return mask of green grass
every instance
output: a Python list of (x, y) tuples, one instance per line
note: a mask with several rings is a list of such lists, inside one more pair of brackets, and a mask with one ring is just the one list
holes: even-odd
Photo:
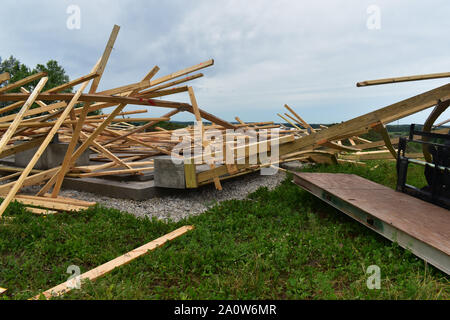
[[(32, 215), (17, 203), (11, 204), (5, 216), (13, 218), (0, 220), (0, 287), (8, 287), (8, 292), (0, 297), (4, 299), (25, 299), (67, 280), (69, 276), (66, 272), (68, 266), (77, 265), (85, 272), (126, 252), (186, 224), (195, 224), (195, 229), (177, 239), (91, 283), (86, 283), (81, 290), (74, 290), (62, 298), (67, 299), (450, 299), (449, 277), (423, 262), (411, 253), (390, 242), (305, 192), (287, 179), (274, 191), (261, 188), (244, 200), (227, 201), (217, 204), (204, 214), (176, 223), (134, 218), (134, 216), (98, 206), (81, 213), (67, 213), (44, 217)], [(391, 187), (395, 185), (395, 162), (370, 162), (365, 168), (350, 165), (313, 167), (305, 170), (323, 172), (352, 172)], [(366, 268), (374, 264), (381, 267), (381, 290), (369, 290), (366, 285)], [(409, 175), (414, 182), (423, 184), (423, 172), (417, 168)]]

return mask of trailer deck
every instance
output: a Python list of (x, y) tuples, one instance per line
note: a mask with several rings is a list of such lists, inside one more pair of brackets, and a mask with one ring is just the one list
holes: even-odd
[(294, 178), (294, 183), (381, 235), (407, 249), (419, 257), (447, 274), (450, 274), (450, 212), (445, 209), (376, 183), (353, 174), (309, 173), (295, 173)]

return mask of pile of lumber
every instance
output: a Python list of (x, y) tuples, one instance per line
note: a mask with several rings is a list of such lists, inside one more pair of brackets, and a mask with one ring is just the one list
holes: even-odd
[[(19, 201), (36, 213), (85, 209), (94, 204), (73, 199), (61, 198), (59, 194), (65, 177), (89, 177), (130, 174), (137, 175), (154, 170), (154, 156), (165, 155), (184, 159), (186, 188), (193, 188), (212, 183), (220, 190), (222, 180), (292, 161), (336, 164), (349, 162), (361, 165), (362, 160), (396, 158), (398, 139), (391, 139), (386, 129), (386, 124), (431, 107), (436, 106), (425, 124), (424, 130), (432, 130), (435, 120), (449, 105), (450, 83), (438, 88), (347, 121), (328, 127), (313, 128), (292, 108), (286, 105), (287, 113), (278, 115), (290, 126), (273, 122), (245, 123), (238, 116), (235, 123), (231, 123), (212, 114), (199, 107), (193, 88), (185, 84), (204, 75), (198, 71), (214, 65), (213, 59), (161, 77), (156, 77), (160, 67), (154, 66), (142, 79), (137, 82), (102, 91), (97, 90), (120, 28), (115, 25), (102, 55), (87, 74), (62, 85), (43, 91), (48, 78), (45, 73), (37, 73), (16, 82), (10, 82), (10, 75), (6, 73), (0, 74), (0, 101), (9, 103), (0, 109), (0, 159), (31, 149), (37, 150), (25, 168), (0, 166), (0, 171), (7, 173), (0, 180), (0, 196), (5, 199), (0, 206), (0, 217), (11, 201)], [(34, 168), (41, 156), (55, 138), (68, 145), (61, 165), (45, 170), (38, 170)], [(168, 121), (179, 112), (190, 112), (195, 120), (195, 125), (179, 130), (166, 130), (157, 125), (162, 121)], [(429, 76), (418, 76), (361, 82), (359, 86), (434, 78)], [(169, 108), (163, 116), (150, 118), (123, 118), (132, 115), (151, 112), (157, 108)], [(207, 138), (207, 134), (213, 130), (225, 136), (230, 128), (234, 130), (232, 141), (222, 139), (218, 141)], [(77, 161), (88, 148), (97, 154), (91, 158), (96, 164), (77, 165)], [(161, 98), (185, 92), (191, 103), (171, 101)], [(182, 141), (186, 141), (194, 156), (187, 156), (174, 149)], [(372, 130), (378, 132), (383, 139), (379, 141), (370, 141), (359, 137)], [(39, 186), (39, 191), (33, 196), (17, 194), (26, 186)], [(128, 105), (143, 106), (138, 110), (125, 110)], [(112, 108), (111, 113), (91, 114), (107, 108)], [(38, 82), (30, 92), (23, 85)], [(270, 158), (273, 152), (273, 146), (277, 146), (277, 159)], [(74, 93), (62, 93), (79, 85)], [(207, 165), (208, 170), (198, 170), (198, 165)], [(20, 93), (11, 93), (13, 89), (20, 89)], [(228, 159), (224, 154), (232, 154), (232, 160)], [(442, 77), (446, 74), (437, 74), (433, 77)], [(423, 157), (429, 156), (424, 149)], [(200, 150), (200, 156), (194, 152)]]
[[(144, 132), (162, 121), (168, 121), (176, 114), (182, 111), (199, 113), (205, 119), (225, 128), (235, 128), (232, 124), (189, 104), (158, 99), (156, 98), (187, 91), (195, 99), (192, 88), (182, 84), (204, 76), (194, 72), (213, 65), (214, 61), (210, 60), (188, 68), (154, 79), (159, 67), (155, 66), (138, 82), (98, 92), (98, 87), (120, 28), (114, 26), (102, 56), (87, 74), (62, 85), (43, 91), (48, 78), (45, 73), (37, 73), (16, 82), (9, 82), (10, 75), (6, 73), (0, 74), (0, 101), (9, 103), (0, 110), (0, 159), (31, 149), (38, 148), (25, 168), (14, 168), (2, 166), (1, 170), (8, 174), (1, 178), (4, 184), (0, 185), (0, 195), (5, 198), (0, 207), (0, 217), (10, 202), (15, 200), (38, 207), (31, 210), (41, 214), (45, 209), (56, 210), (62, 209), (61, 202), (65, 204), (65, 210), (74, 210), (88, 207), (92, 203), (81, 203), (58, 197), (65, 175), (81, 176), (131, 173), (138, 174), (153, 169), (153, 161), (142, 161), (156, 154), (170, 154), (173, 143), (169, 138), (169, 134), (162, 129), (152, 134)], [(61, 166), (45, 170), (34, 169), (38, 160), (55, 137), (69, 144)], [(169, 112), (162, 117), (126, 119), (126, 123), (121, 116), (145, 112), (149, 110), (125, 111), (126, 105), (137, 105), (155, 108), (170, 108)], [(76, 167), (76, 161), (88, 148), (98, 153), (98, 160), (107, 159), (108, 163)], [(33, 185), (42, 185), (40, 191), (31, 199), (16, 195), (22, 188)], [(109, 114), (91, 115), (95, 111), (113, 107), (113, 111)], [(33, 82), (38, 82), (30, 93), (23, 86)], [(67, 89), (72, 88), (79, 85), (75, 93), (61, 93)], [(130, 125), (131, 120), (146, 123), (137, 127)], [(19, 88), (22, 93), (10, 93), (11, 90)]]

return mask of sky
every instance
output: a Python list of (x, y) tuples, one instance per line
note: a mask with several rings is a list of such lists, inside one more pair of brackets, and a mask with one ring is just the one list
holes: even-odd
[[(162, 76), (213, 58), (215, 65), (201, 71), (205, 76), (189, 83), (194, 89), (200, 107), (231, 122), (237, 115), (244, 121), (283, 121), (275, 114), (287, 112), (282, 105), (288, 104), (309, 123), (333, 123), (347, 120), (448, 83), (450, 78), (357, 88), (355, 82), (373, 79), (450, 71), (448, 34), (450, 30), (450, 0), (415, 1), (411, 0), (322, 0), (312, 1), (256, 0), (238, 1), (168, 0), (164, 1), (112, 0), (69, 1), (63, 0), (3, 0), (0, 12), (0, 57), (6, 58), (12, 55), (30, 67), (55, 59), (63, 66), (71, 79), (87, 74), (101, 55), (115, 23), (121, 27), (118, 37), (99, 87), (102, 90), (137, 82), (155, 65), (161, 68), (156, 76)], [(431, 109), (404, 119), (398, 123), (423, 123)], [(74, 12), (68, 10), (73, 4), (79, 8), (79, 28), (68, 28), (67, 21), (73, 22)], [(170, 100), (189, 102), (188, 93), (170, 96)], [(182, 113), (172, 120), (193, 121), (193, 114)], [(161, 115), (165, 110), (150, 108), (145, 117)], [(437, 121), (450, 118), (448, 109)], [(142, 109), (142, 106), (130, 106), (127, 110)]]

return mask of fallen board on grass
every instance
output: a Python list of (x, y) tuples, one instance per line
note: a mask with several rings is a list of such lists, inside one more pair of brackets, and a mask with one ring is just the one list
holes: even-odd
[(82, 274), (75, 279), (71, 279), (32, 298), (33, 299), (38, 299), (43, 295), (46, 299), (62, 295), (72, 290), (74, 286), (74, 282), (78, 281), (81, 285), (83, 280), (88, 280), (92, 281), (110, 272), (116, 268), (126, 264), (150, 251), (152, 251), (166, 243), (186, 233), (195, 227), (190, 225), (184, 226), (148, 243), (129, 252), (91, 270)]

